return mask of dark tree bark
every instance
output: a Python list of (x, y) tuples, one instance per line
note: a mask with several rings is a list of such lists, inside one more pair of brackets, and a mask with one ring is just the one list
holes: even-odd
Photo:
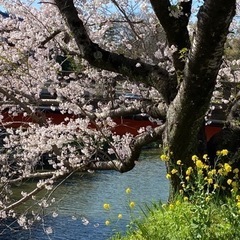
[[(197, 28), (185, 67), (183, 80), (176, 97), (168, 109), (166, 127), (164, 134), (164, 144), (169, 147), (169, 151), (173, 153), (170, 165), (174, 163), (176, 160), (181, 159), (186, 166), (191, 165), (191, 154), (196, 153), (199, 145), (197, 137), (203, 122), (205, 114), (208, 109), (213, 90), (216, 83), (216, 79), (222, 60), (224, 45), (228, 32), (229, 26), (235, 14), (236, 0), (223, 1), (206, 0), (198, 13), (198, 19)], [(172, 179), (173, 194), (178, 190), (179, 183), (177, 179)]]

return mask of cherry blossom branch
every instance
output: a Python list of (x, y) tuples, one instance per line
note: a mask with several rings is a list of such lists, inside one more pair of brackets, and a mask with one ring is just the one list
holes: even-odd
[(131, 81), (136, 81), (144, 83), (148, 86), (153, 86), (159, 90), (167, 103), (169, 100), (169, 96), (165, 94), (169, 92), (165, 90), (169, 88), (169, 76), (167, 71), (163, 68), (159, 67), (155, 65), (151, 65), (137, 59), (132, 59), (128, 58), (121, 54), (118, 54), (104, 50), (99, 45), (92, 42), (86, 30), (82, 21), (78, 16), (78, 13), (73, 3), (73, 0), (54, 0), (61, 14), (64, 18), (68, 26), (71, 31), (81, 53), (82, 57), (88, 61), (92, 66), (96, 67), (110, 71), (119, 73), (129, 77)]
[[(126, 20), (113, 19), (111, 20), (102, 21), (100, 25), (101, 26), (109, 22), (112, 23), (128, 23), (128, 21)], [(140, 21), (131, 21), (132, 24), (142, 24), (143, 22), (143, 20), (138, 20)], [(97, 25), (94, 23), (90, 23), (92, 24), (87, 24), (87, 26), (93, 26)]]
[(169, 46), (174, 45), (177, 49), (177, 51), (173, 53), (174, 64), (176, 71), (183, 71), (185, 64), (186, 63), (182, 60), (180, 50), (185, 48), (190, 49), (191, 44), (189, 35), (187, 27), (191, 13), (192, 0), (186, 1), (182, 1), (179, 6), (175, 5), (171, 5), (169, 0), (150, 0), (154, 11), (165, 31), (167, 36)]
[[(75, 171), (74, 169), (74, 171), (62, 173), (60, 174), (56, 174), (56, 171), (54, 171), (52, 177), (44, 181), (40, 180), (41, 182), (38, 183), (36, 188), (30, 192), (25, 194), (24, 195), (22, 198), (7, 206), (0, 210), (0, 216), (2, 212), (6, 212), (9, 210), (11, 210), (17, 207), (30, 199), (41, 191), (48, 185), (50, 184), (51, 185), (58, 179), (63, 176), (67, 175), (61, 182), (61, 183), (70, 177)], [(59, 184), (52, 190), (54, 191), (61, 185)], [(48, 173), (44, 174), (47, 175), (47, 174)]]
[(22, 182), (28, 179), (45, 178), (53, 177), (53, 175), (57, 172), (55, 171), (50, 171), (46, 172), (39, 172), (28, 174), (29, 175), (19, 177), (15, 179), (11, 179), (6, 182), (9, 184), (16, 184), (14, 183)]
[(62, 32), (62, 30), (58, 29), (53, 32), (53, 33), (40, 43), (40, 47), (44, 47), (44, 45), (50, 41), (58, 35), (58, 34)]
[(5, 96), (13, 101), (14, 103), (18, 105), (27, 112), (28, 115), (30, 115), (32, 119), (41, 125), (45, 124), (44, 123), (44, 119), (42, 117), (38, 117), (37, 115), (33, 113), (31, 109), (26, 105), (28, 104), (26, 104), (15, 97), (14, 94), (10, 94), (7, 90), (4, 90), (1, 86), (0, 89), (0, 93), (1, 93)]
[(122, 9), (116, 0), (111, 0), (112, 2), (123, 15), (129, 25), (133, 32), (136, 36), (138, 39), (142, 39), (136, 31), (134, 27), (132, 22), (127, 15), (124, 9)]
[(115, 160), (107, 161), (92, 161), (87, 164), (87, 168), (91, 170), (115, 170), (121, 172), (126, 172), (132, 170), (135, 165), (135, 161), (137, 161), (141, 152), (142, 147), (149, 143), (159, 140), (165, 128), (165, 124), (162, 125), (153, 129), (151, 130), (153, 131), (146, 132), (137, 136), (131, 146), (131, 155), (123, 161), (124, 160), (113, 159)]

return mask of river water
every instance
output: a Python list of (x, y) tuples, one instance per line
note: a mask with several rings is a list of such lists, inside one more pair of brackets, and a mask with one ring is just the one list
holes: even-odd
[[(132, 219), (143, 215), (141, 209), (145, 203), (149, 204), (159, 201), (165, 202), (168, 197), (168, 182), (165, 177), (166, 173), (165, 166), (159, 159), (159, 149), (150, 149), (143, 152), (135, 167), (132, 171), (123, 174), (113, 171), (103, 171), (92, 173), (78, 173), (72, 176), (59, 187), (54, 193), (57, 200), (45, 214), (44, 220), (37, 222), (30, 230), (22, 231), (7, 231), (0, 235), (0, 239), (9, 240), (25, 240), (29, 239), (34, 240), (43, 240), (47, 239), (60, 240), (106, 240), (117, 231), (125, 231), (127, 226)], [(109, 203), (111, 207), (110, 211), (106, 211), (102, 208), (104, 203)], [(128, 206), (129, 201), (133, 201), (137, 204), (132, 211)], [(131, 194), (126, 194), (125, 189), (131, 187)], [(105, 227), (105, 220), (110, 220), (111, 224)], [(122, 219), (117, 220), (118, 214), (122, 214)], [(50, 231), (52, 234), (45, 234)]]

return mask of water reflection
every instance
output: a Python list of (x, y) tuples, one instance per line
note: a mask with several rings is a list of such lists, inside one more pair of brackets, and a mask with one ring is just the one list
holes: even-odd
[[(132, 214), (137, 217), (140, 213), (138, 206), (160, 200), (166, 201), (168, 196), (168, 183), (165, 177), (165, 166), (159, 159), (159, 149), (155, 150), (145, 150), (141, 156), (140, 160), (132, 171), (123, 174), (113, 171), (103, 171), (92, 173), (78, 173), (74, 175), (61, 185), (53, 195), (56, 199), (60, 199), (49, 211), (49, 216), (46, 216), (43, 222), (35, 224), (31, 231), (11, 233), (6, 233), (3, 239), (8, 240), (31, 239), (38, 240), (51, 239), (58, 240), (62, 239), (67, 240), (105, 240), (113, 234), (113, 230), (116, 226), (118, 231), (124, 231), (126, 226), (129, 222)], [(123, 214), (123, 218), (119, 220), (117, 225), (104, 226), (105, 220), (110, 218), (111, 222), (116, 221), (119, 213)], [(128, 201), (136, 201), (136, 208), (133, 212), (129, 212)], [(102, 205), (107, 202), (111, 205), (111, 212), (104, 211)], [(126, 195), (125, 190), (129, 186), (132, 190), (131, 195)], [(44, 231), (52, 231), (52, 234), (47, 235)], [(53, 211), (57, 216), (56, 218), (52, 217)]]

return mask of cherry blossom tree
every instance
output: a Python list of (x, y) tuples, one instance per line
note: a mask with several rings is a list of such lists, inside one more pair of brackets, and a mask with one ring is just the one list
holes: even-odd
[[(142, 147), (150, 143), (161, 140), (166, 155), (171, 156), (166, 166), (169, 173), (177, 160), (181, 159), (186, 167), (192, 165), (191, 155), (207, 153), (204, 123), (215, 88), (223, 75), (233, 79), (237, 77), (239, 61), (223, 63), (224, 46), (237, 8), (236, 0), (207, 0), (200, 2), (195, 25), (189, 23), (195, 4), (190, 0), (175, 1), (163, 0), (137, 1), (57, 0), (42, 1), (40, 9), (33, 8), (30, 1), (15, 1), (0, 0), (0, 4), (9, 12), (7, 17), (3, 15), (0, 22), (1, 39), (0, 46), (0, 75), (1, 121), (3, 138), (0, 158), (1, 170), (1, 182), (0, 217), (16, 216), (14, 208), (33, 197), (43, 189), (51, 190), (55, 181), (61, 177), (68, 176), (77, 171), (100, 170), (116, 170), (125, 173), (133, 168), (141, 152)], [(117, 127), (116, 119), (121, 117), (145, 113), (152, 122), (151, 126), (139, 129), (136, 135), (129, 134), (119, 135), (113, 130)], [(36, 188), (26, 193), (16, 202), (11, 199), (12, 185), (34, 177), (42, 179), (36, 183)], [(171, 181), (171, 194), (177, 193), (179, 186), (179, 178), (172, 176)], [(63, 116), (58, 124), (46, 113), (49, 112)], [(51, 170), (42, 172), (38, 170), (42, 162), (47, 162)], [(29, 223), (22, 215), (18, 222), (25, 227)], [(42, 207), (47, 206), (47, 195), (39, 203)], [(137, 97), (133, 99), (126, 97), (123, 93), (130, 93)], [(233, 105), (231, 113), (236, 109), (237, 100)], [(41, 97), (47, 91), (48, 99)]]

